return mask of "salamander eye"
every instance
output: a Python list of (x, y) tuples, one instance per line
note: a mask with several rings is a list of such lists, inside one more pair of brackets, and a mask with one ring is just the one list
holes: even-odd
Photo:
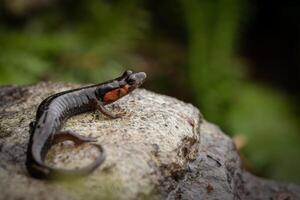
[(130, 85), (131, 85), (135, 84), (136, 80), (134, 78), (130, 77), (127, 79), (127, 83)]

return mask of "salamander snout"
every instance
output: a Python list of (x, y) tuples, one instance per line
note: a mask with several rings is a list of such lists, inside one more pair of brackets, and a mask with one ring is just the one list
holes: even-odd
[(134, 88), (132, 89), (139, 87), (145, 80), (147, 76), (145, 72), (137, 72), (130, 74), (126, 80), (127, 84), (128, 84), (132, 87)]

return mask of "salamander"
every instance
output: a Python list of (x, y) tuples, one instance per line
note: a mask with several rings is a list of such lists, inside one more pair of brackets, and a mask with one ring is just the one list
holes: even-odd
[(67, 140), (72, 140), (76, 146), (88, 142), (95, 142), (97, 138), (82, 136), (76, 133), (69, 131), (60, 131), (65, 121), (70, 117), (83, 113), (98, 110), (105, 115), (111, 118), (117, 118), (122, 116), (122, 114), (113, 114), (104, 106), (115, 101), (128, 94), (140, 86), (144, 81), (147, 75), (143, 72), (134, 72), (127, 70), (119, 77), (113, 80), (98, 84), (70, 90), (55, 94), (44, 99), (38, 107), (36, 114), (36, 120), (30, 124), (30, 137), (27, 151), (26, 166), (30, 175), (36, 178), (45, 179), (53, 179), (63, 177), (70, 178), (83, 176), (90, 173), (103, 163), (105, 159), (105, 152), (101, 145), (90, 143), (93, 145), (99, 150), (99, 156), (89, 165), (82, 168), (69, 170), (50, 166), (45, 163), (45, 158), (49, 150), (53, 144)]

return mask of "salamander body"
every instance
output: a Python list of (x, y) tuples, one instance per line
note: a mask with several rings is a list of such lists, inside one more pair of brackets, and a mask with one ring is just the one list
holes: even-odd
[(67, 119), (75, 115), (92, 111), (98, 110), (111, 118), (117, 118), (121, 116), (120, 114), (114, 114), (105, 108), (105, 105), (109, 104), (128, 94), (142, 84), (146, 78), (146, 74), (143, 72), (133, 72), (128, 70), (123, 73), (123, 75), (113, 80), (98, 84), (71, 90), (55, 94), (46, 98), (38, 107), (36, 115), (36, 120), (30, 124), (30, 138), (27, 151), (27, 155), (26, 166), (31, 176), (38, 178), (44, 178), (48, 179), (64, 177), (80, 177), (89, 174), (100, 165), (105, 159), (105, 152), (101, 145), (95, 144), (91, 144), (97, 147), (100, 153), (93, 163), (83, 168), (71, 170), (61, 169), (48, 166), (45, 162), (45, 158), (50, 147), (55, 143), (67, 140), (71, 140), (77, 145), (87, 142), (93, 142), (97, 139), (89, 137), (81, 136), (75, 133), (69, 131), (65, 132), (60, 132), (60, 130)]

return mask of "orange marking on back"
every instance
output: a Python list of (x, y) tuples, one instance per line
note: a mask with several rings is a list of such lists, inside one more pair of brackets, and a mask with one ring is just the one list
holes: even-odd
[(126, 92), (127, 94), (129, 90), (129, 85), (127, 84), (123, 86), (123, 88)]
[(120, 97), (125, 95), (129, 92), (129, 88), (128, 84), (126, 85), (125, 85), (121, 88), (120, 89)]
[(103, 100), (105, 102), (111, 102), (116, 100), (119, 99), (120, 95), (120, 90), (119, 88), (108, 92), (104, 95)]

